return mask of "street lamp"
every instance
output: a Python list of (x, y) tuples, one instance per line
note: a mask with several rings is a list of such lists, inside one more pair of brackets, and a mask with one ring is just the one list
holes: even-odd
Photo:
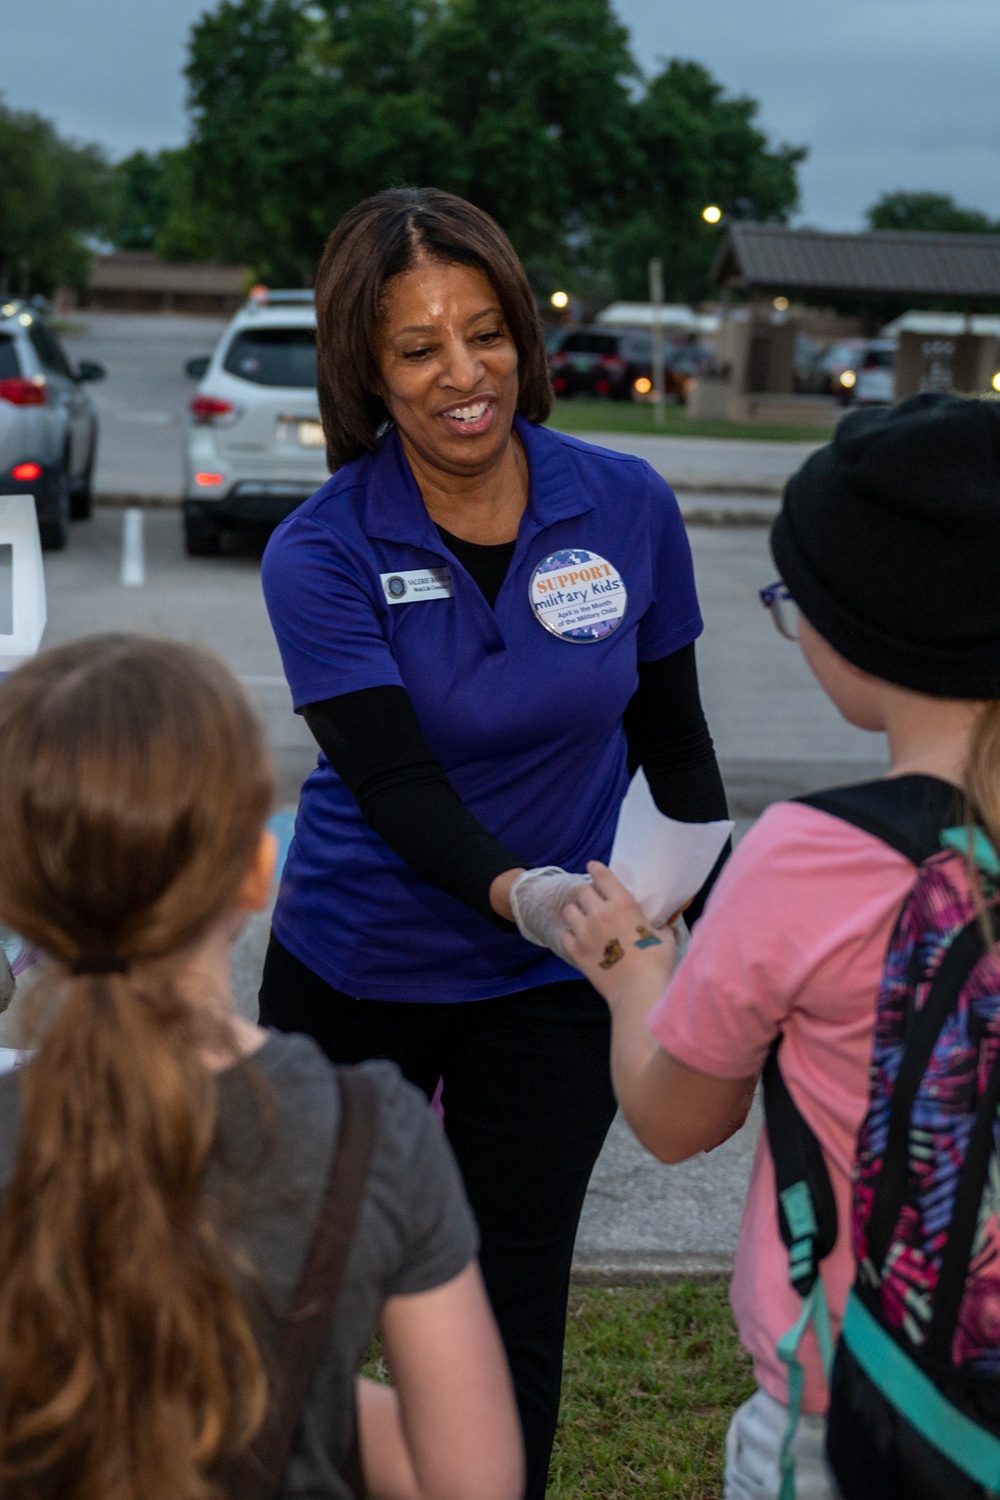
[(993, 390), (1000, 393), (1000, 370), (993, 376), (991, 383)]
[(560, 310), (565, 309), (569, 303), (569, 296), (567, 292), (560, 290), (556, 290), (551, 294), (550, 301), (553, 307)]
[(704, 221), (711, 225), (716, 225), (722, 220), (722, 209), (716, 205), (708, 205), (702, 211), (701, 215)]
[(775, 310), (780, 313), (787, 312), (789, 308), (789, 299), (782, 295), (774, 297), (772, 305)]

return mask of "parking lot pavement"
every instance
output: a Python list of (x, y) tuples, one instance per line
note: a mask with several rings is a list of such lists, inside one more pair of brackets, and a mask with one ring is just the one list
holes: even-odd
[(105, 366), (107, 379), (87, 387), (101, 423), (94, 489), (99, 496), (128, 496), (180, 498), (183, 480), (182, 452), (184, 412), (195, 387), (183, 370), (186, 360), (211, 353), (225, 324), (224, 320), (194, 316), (95, 313), (85, 312), (74, 318), (63, 341), (72, 360), (96, 360)]
[[(794, 645), (779, 637), (757, 599), (757, 588), (773, 579), (765, 531), (757, 527), (693, 527), (690, 534), (706, 630), (697, 648), (706, 709), (741, 832), (768, 801), (813, 787), (877, 773), (881, 760), (875, 739), (843, 723), (813, 680)], [(123, 513), (99, 508), (91, 521), (75, 524), (67, 551), (45, 557), (50, 612), (46, 644), (108, 629), (148, 631), (201, 642), (218, 651), (240, 675), (267, 728), (282, 777), (282, 831), (286, 836), (299, 785), (315, 760), (311, 737), (292, 709), (259, 586), (259, 548), (248, 542), (215, 559), (188, 559), (183, 552), (179, 512), (152, 509), (144, 519), (145, 585), (121, 586)], [(576, 1274), (582, 1278), (624, 1278), (726, 1268), (735, 1247), (759, 1120), (756, 1111), (739, 1135), (713, 1154), (677, 1167), (663, 1167), (642, 1152), (621, 1120), (616, 1122), (594, 1174), (580, 1229)], [(267, 913), (253, 918), (234, 953), (234, 989), (241, 1011), (253, 1016), (268, 927)], [(0, 1045), (10, 1044), (13, 1017), (0, 1018)]]

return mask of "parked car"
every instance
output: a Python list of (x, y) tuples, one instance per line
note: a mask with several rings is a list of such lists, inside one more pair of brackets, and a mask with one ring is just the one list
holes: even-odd
[(857, 369), (853, 395), (853, 404), (891, 404), (894, 399), (894, 375), (895, 341), (890, 339), (876, 339), (869, 342), (863, 353)]
[(74, 369), (40, 309), (31, 302), (13, 299), (0, 303), (0, 489), (4, 493), (30, 493), (35, 497), (42, 547), (61, 550), (67, 543), (70, 519), (86, 519), (92, 511), (92, 481), (98, 434), (97, 418), (83, 384), (103, 378), (103, 366), (85, 361)]
[(230, 322), (212, 356), (187, 362), (187, 372), (201, 383), (188, 408), (184, 516), (186, 550), (191, 555), (217, 554), (225, 527), (252, 525), (273, 527), (321, 486), (328, 476), (316, 387), (315, 314), (311, 291), (268, 291), (255, 294)]
[[(653, 347), (652, 335), (646, 330), (617, 330), (604, 327), (584, 327), (559, 331), (561, 335), (549, 344), (549, 360), (553, 388), (557, 396), (603, 396), (618, 400), (650, 400), (652, 395), (653, 379), (652, 359)], [(667, 398), (684, 401), (699, 363), (706, 351), (686, 344), (674, 344), (665, 339), (664, 354), (665, 376), (664, 388)]]
[(857, 373), (867, 342), (861, 337), (834, 342), (822, 357), (820, 363), (827, 376), (827, 389), (829, 393), (840, 397), (846, 402), (851, 399), (857, 377)]

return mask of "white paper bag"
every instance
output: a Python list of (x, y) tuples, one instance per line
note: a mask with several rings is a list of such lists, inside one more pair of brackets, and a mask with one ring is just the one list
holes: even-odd
[(621, 806), (610, 861), (610, 869), (636, 898), (651, 926), (663, 925), (697, 893), (711, 871), (735, 825), (729, 819), (697, 824), (680, 822), (663, 815), (656, 806), (641, 766), (634, 776)]

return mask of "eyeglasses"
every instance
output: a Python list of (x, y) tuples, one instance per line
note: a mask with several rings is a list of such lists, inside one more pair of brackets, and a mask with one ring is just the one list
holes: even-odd
[(786, 586), (780, 580), (758, 591), (763, 606), (768, 609), (781, 636), (792, 641), (798, 641), (798, 610)]

